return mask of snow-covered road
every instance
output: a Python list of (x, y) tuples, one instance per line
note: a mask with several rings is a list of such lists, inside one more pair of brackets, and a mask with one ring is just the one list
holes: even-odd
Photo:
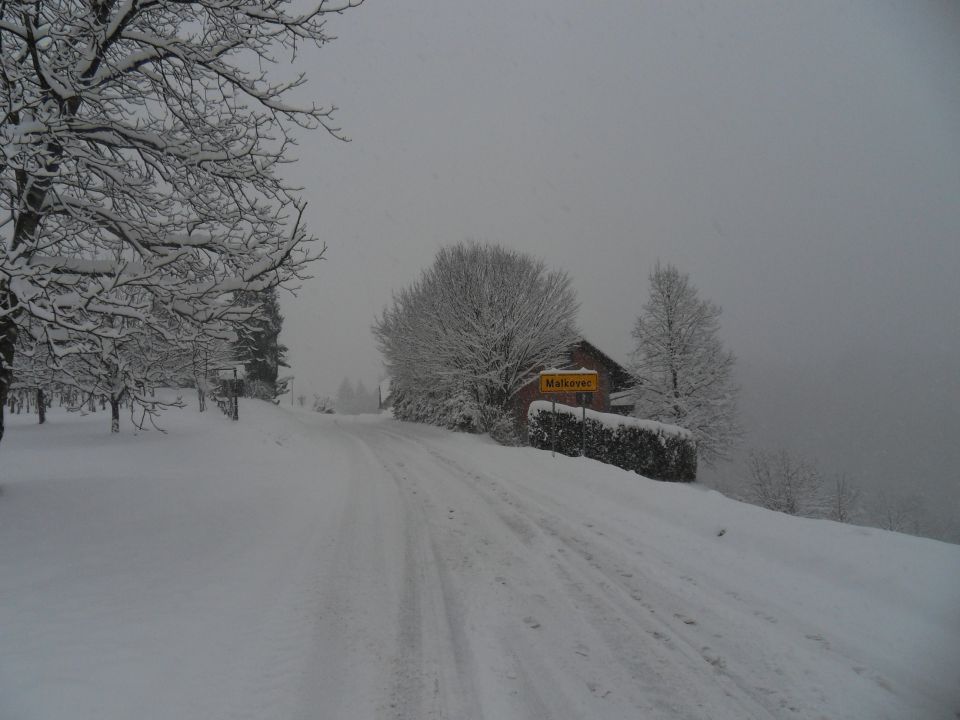
[(960, 708), (960, 547), (888, 533), (782, 516), (735, 503), (702, 488), (655, 483), (603, 465), (378, 418), (347, 418), (294, 413), (250, 402), (239, 425), (183, 410), (166, 437), (109, 438), (87, 418), (62, 418), (46, 429), (14, 423), (3, 448), (0, 506), (0, 718), (394, 718), (404, 720), (435, 718), (952, 718)]

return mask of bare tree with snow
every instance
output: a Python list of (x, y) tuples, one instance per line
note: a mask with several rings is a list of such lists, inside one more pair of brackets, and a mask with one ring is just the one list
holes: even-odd
[(276, 172), (287, 159), (295, 127), (320, 128), (337, 136), (329, 108), (293, 106), (286, 97), (305, 81), (302, 75), (283, 81), (272, 79), (264, 68), (294, 60), (301, 43), (325, 44), (324, 17), (359, 2), (350, 0), (335, 5), (322, 1), (311, 9), (287, 0), (252, 3), (235, 0), (96, 0), (64, 2), (0, 2), (0, 185), (0, 313), (0, 414), (9, 384), (18, 331), (29, 322), (55, 363), (72, 356), (77, 342), (122, 342), (147, 326), (165, 342), (186, 347), (196, 334), (223, 333), (225, 325), (247, 321), (258, 309), (233, 302), (236, 290), (258, 291), (302, 278), (306, 263), (324, 251), (307, 249), (309, 238), (302, 221), (304, 204)]
[(531, 380), (538, 369), (563, 363), (570, 347), (579, 340), (574, 321), (579, 306), (566, 272), (548, 271), (543, 261), (496, 245), (470, 242), (442, 248), (417, 282), (397, 293), (373, 329), (390, 375), (394, 413), (399, 417), (482, 431), (506, 430), (508, 404), (516, 392)]
[(829, 490), (830, 496), (829, 500), (830, 510), (829, 517), (839, 522), (848, 523), (853, 522), (860, 512), (861, 492), (860, 488), (855, 485), (849, 476), (843, 473), (839, 473), (833, 479)]
[(775, 453), (756, 451), (751, 452), (748, 458), (749, 483), (747, 489), (747, 495), (750, 501), (762, 507), (787, 514), (811, 517), (823, 517), (829, 502), (821, 473), (811, 464), (782, 450)]
[(193, 385), (197, 392), (198, 410), (204, 413), (209, 396), (213, 391), (216, 383), (212, 380), (218, 371), (235, 363), (233, 344), (227, 338), (198, 335), (191, 344), (191, 352), (188, 358), (181, 358), (178, 369), (179, 385)]
[[(160, 408), (179, 401), (166, 402), (156, 396), (154, 389), (162, 385), (181, 384), (192, 361), (179, 344), (170, 342), (166, 335), (156, 331), (160, 318), (159, 312), (155, 323), (151, 324), (120, 316), (111, 319), (112, 334), (73, 333), (33, 321), (25, 325), (20, 332), (14, 366), (16, 385), (22, 385), (28, 378), (47, 378), (48, 384), (55, 381), (61, 388), (72, 388), (77, 399), (73, 406), (77, 408), (95, 398), (104, 398), (111, 408), (111, 431), (119, 432), (120, 405), (125, 404), (143, 411), (137, 425), (141, 427), (148, 416), (152, 419)], [(52, 350), (61, 349), (60, 356), (53, 357)], [(56, 346), (49, 342), (51, 335), (57, 339)]]
[(881, 489), (872, 496), (869, 503), (871, 515), (874, 522), (880, 527), (887, 530), (912, 534), (921, 534), (923, 511), (923, 505), (921, 499), (918, 495), (907, 492), (895, 492)]
[(47, 393), (51, 391), (57, 380), (57, 373), (44, 346), (25, 342), (22, 336), (18, 343), (18, 349), (14, 356), (13, 379), (11, 390), (15, 391), (19, 390), (34, 394), (37, 406), (39, 424), (43, 424), (45, 420), (45, 413), (48, 397)]
[(733, 383), (732, 375), (735, 359), (718, 338), (720, 307), (700, 298), (688, 275), (671, 265), (662, 265), (658, 262), (650, 275), (650, 296), (635, 324), (633, 334), (636, 344), (630, 369), (636, 380), (633, 391), (636, 416), (682, 426), (694, 432), (700, 458), (709, 465), (720, 459), (725, 459), (741, 435), (737, 409), (738, 388)]

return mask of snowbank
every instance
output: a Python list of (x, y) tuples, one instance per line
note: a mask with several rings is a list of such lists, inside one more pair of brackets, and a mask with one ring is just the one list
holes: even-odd
[[(612, 413), (604, 413), (586, 408), (586, 418), (595, 422), (609, 429), (615, 430), (619, 427), (631, 427), (666, 436), (672, 436), (689, 440), (693, 440), (693, 435), (689, 430), (676, 425), (661, 423), (656, 421), (625, 416)], [(534, 400), (530, 405), (528, 412), (528, 417), (540, 412), (552, 412), (554, 403), (543, 400)], [(573, 416), (579, 420), (584, 412), (583, 408), (556, 403), (556, 412)]]

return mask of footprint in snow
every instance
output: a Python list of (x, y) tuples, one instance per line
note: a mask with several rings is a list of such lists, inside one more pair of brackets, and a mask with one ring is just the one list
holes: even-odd
[(538, 629), (542, 626), (533, 616), (528, 616), (523, 619), (523, 621), (529, 628), (534, 629)]
[(591, 682), (587, 682), (587, 686), (591, 693), (596, 696), (601, 698), (605, 698), (610, 695), (612, 691), (608, 689), (605, 689), (597, 683)]
[(706, 646), (701, 649), (701, 654), (704, 660), (714, 667), (719, 670), (725, 669), (725, 660), (717, 654), (711, 652), (711, 647)]

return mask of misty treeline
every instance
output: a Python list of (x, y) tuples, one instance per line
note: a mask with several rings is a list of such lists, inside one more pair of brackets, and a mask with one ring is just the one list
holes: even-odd
[[(381, 402), (379, 386), (368, 389), (361, 379), (354, 383), (348, 378), (344, 378), (341, 382), (335, 397), (314, 393), (310, 406), (313, 411), (324, 414), (342, 414), (346, 415), (376, 413), (380, 410)], [(307, 406), (307, 396), (302, 393), (296, 395), (293, 401), (302, 408)]]
[(368, 389), (360, 379), (354, 384), (348, 378), (344, 378), (338, 388), (334, 404), (337, 414), (351, 414), (374, 413), (379, 410), (380, 401), (378, 387)]
[(953, 508), (941, 508), (928, 505), (922, 497), (905, 488), (898, 491), (877, 488), (857, 480), (846, 473), (826, 470), (801, 455), (781, 449), (774, 451), (754, 449), (748, 452), (743, 469), (713, 483), (716, 489), (731, 497), (775, 511), (802, 517), (828, 519), (840, 522), (862, 525), (960, 543), (960, 519)]
[(317, 128), (338, 137), (329, 108), (292, 105), (289, 97), (305, 78), (273, 79), (267, 69), (296, 61), (298, 48), (328, 42), (323, 18), (357, 2), (312, 6), (280, 0), (254, 4), (229, 0), (67, 3), (7, 1), (0, 3), (0, 239), (0, 427), (16, 366), (24, 383), (57, 382), (87, 395), (107, 398), (114, 409), (123, 401), (152, 416), (160, 404), (152, 390), (176, 372), (190, 374), (214, 360), (262, 318), (267, 291), (278, 286), (293, 287), (325, 249), (315, 246), (303, 223), (304, 202), (276, 171), (288, 159), (295, 129)]
[[(341, 382), (335, 397), (314, 393), (310, 407), (313, 411), (326, 414), (331, 414), (335, 413), (349, 415), (354, 414), (377, 413), (380, 407), (379, 387), (368, 389), (361, 379), (354, 384), (349, 378), (344, 378)], [(301, 407), (307, 407), (307, 398), (305, 394), (298, 394), (295, 399), (296, 403)]]

